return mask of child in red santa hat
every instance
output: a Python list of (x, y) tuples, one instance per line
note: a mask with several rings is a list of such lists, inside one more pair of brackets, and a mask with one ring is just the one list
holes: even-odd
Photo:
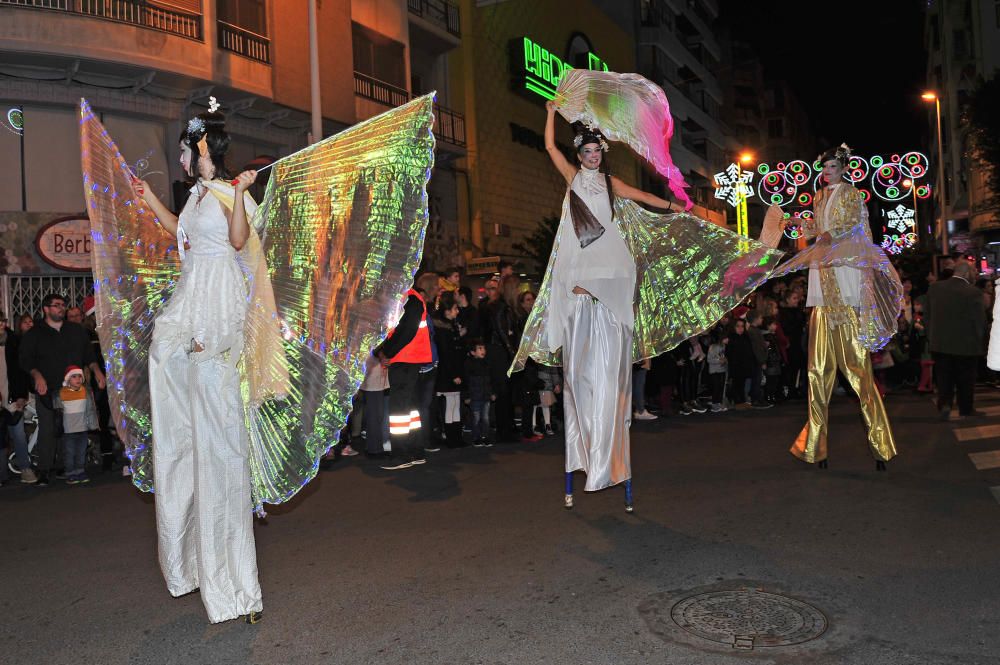
[(63, 385), (59, 393), (59, 401), (63, 416), (63, 431), (62, 442), (67, 484), (77, 484), (89, 482), (85, 470), (86, 454), (88, 443), (88, 431), (97, 428), (98, 422), (96, 409), (89, 389), (85, 386), (83, 368), (73, 365), (66, 368)]

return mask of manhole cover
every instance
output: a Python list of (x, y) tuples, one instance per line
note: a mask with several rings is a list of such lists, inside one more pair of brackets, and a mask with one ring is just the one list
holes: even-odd
[(823, 613), (813, 606), (786, 596), (750, 589), (707, 592), (688, 597), (676, 603), (670, 611), (672, 621), (686, 631), (704, 639), (742, 649), (751, 649), (755, 647), (777, 647), (799, 644), (819, 637), (827, 629), (827, 621)]

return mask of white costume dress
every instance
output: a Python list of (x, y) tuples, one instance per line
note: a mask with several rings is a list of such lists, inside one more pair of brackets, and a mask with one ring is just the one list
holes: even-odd
[[(178, 249), (182, 258), (182, 270), (171, 298), (156, 320), (149, 356), (149, 382), (151, 405), (156, 512), (160, 563), (170, 594), (177, 596), (199, 589), (211, 623), (221, 622), (263, 609), (253, 534), (251, 484), (244, 413), (237, 365), (241, 352), (249, 291), (229, 239), (225, 208), (210, 188), (232, 197), (233, 187), (216, 181), (195, 186), (179, 218)], [(256, 208), (249, 195), (244, 195), (248, 220)], [(204, 349), (192, 352), (194, 342)], [(186, 238), (191, 248), (182, 249)]]
[[(593, 492), (631, 479), (629, 427), (631, 422), (631, 376), (636, 275), (635, 261), (612, 215), (605, 175), (595, 170), (580, 169), (569, 188), (581, 199), (604, 228), (604, 234), (582, 249), (567, 210), (571, 200), (568, 192), (558, 233), (558, 250), (552, 270), (552, 287), (549, 313), (548, 346), (552, 352), (562, 346), (565, 377), (564, 395), (566, 455), (566, 471), (585, 470), (587, 477), (585, 489)], [(594, 296), (573, 294), (576, 285)]]

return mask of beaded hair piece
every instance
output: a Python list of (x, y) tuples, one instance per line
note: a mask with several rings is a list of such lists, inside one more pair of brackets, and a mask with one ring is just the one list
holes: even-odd
[(574, 146), (578, 149), (585, 143), (599, 143), (603, 152), (608, 152), (610, 148), (606, 140), (600, 132), (592, 128), (583, 125), (576, 134), (573, 140)]

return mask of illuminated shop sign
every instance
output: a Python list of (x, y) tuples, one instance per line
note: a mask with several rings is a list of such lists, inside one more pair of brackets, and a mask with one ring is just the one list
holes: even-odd
[(516, 89), (530, 92), (547, 99), (553, 99), (560, 80), (566, 71), (578, 67), (584, 67), (596, 71), (609, 71), (608, 65), (598, 56), (590, 51), (577, 55), (575, 64), (566, 61), (526, 36), (519, 40), (515, 40), (511, 47), (515, 76), (514, 85)]

